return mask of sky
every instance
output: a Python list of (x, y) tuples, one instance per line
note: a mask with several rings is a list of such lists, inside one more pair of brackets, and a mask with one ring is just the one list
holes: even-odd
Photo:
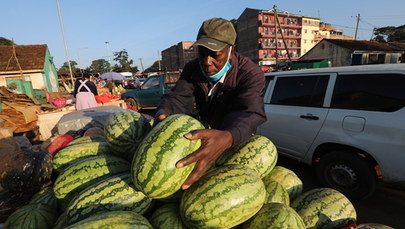
[[(360, 15), (357, 39), (362, 40), (371, 40), (373, 27), (396, 26), (405, 25), (405, 0), (336, 0), (332, 1), (324, 0), (303, 1), (299, 0), (209, 0), (204, 1), (186, 0), (169, 1), (165, 0), (26, 0), (0, 0), (0, 36), (12, 40), (19, 45), (46, 44), (54, 60), (55, 65), (58, 69), (69, 59), (77, 62), (79, 68), (85, 68), (91, 65), (92, 60), (112, 58), (114, 52), (126, 50), (129, 57), (140, 70), (148, 68), (157, 60), (161, 59), (160, 52), (182, 41), (195, 41), (198, 30), (204, 20), (214, 17), (220, 17), (230, 20), (238, 18), (246, 8), (269, 10), (275, 5), (279, 11), (286, 11), (292, 14), (317, 17), (338, 29), (343, 29), (346, 35), (354, 36), (356, 30), (357, 16)], [(59, 20), (59, 12), (63, 20)], [(60, 12), (57, 6), (59, 2)]]

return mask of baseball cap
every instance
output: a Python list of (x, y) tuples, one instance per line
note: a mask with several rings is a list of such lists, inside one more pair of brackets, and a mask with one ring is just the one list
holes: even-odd
[(210, 18), (212, 19), (205, 20), (200, 28), (197, 36), (197, 40), (195, 44), (203, 46), (213, 51), (219, 51), (223, 49), (227, 45), (235, 45), (236, 39), (236, 32), (233, 24), (229, 21), (222, 18)]

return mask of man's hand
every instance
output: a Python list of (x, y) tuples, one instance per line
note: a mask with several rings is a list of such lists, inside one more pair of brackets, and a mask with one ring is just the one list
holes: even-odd
[(228, 131), (224, 131), (212, 129), (207, 129), (203, 130), (197, 130), (189, 132), (185, 136), (187, 139), (192, 140), (201, 139), (201, 147), (197, 150), (188, 156), (177, 162), (176, 167), (181, 168), (190, 164), (197, 162), (192, 172), (182, 186), (182, 189), (187, 189), (203, 175), (208, 169), (225, 150), (232, 146), (233, 140), (232, 134)]

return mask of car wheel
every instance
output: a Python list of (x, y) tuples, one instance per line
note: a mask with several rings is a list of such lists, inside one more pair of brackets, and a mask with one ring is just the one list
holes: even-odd
[(346, 151), (333, 151), (321, 157), (319, 162), (316, 166), (316, 173), (320, 182), (324, 185), (339, 191), (349, 198), (355, 200), (364, 199), (371, 196), (375, 191), (377, 184), (377, 175), (371, 164), (364, 158), (352, 152)]
[(139, 106), (137, 101), (135, 99), (131, 98), (127, 98), (125, 101), (127, 105), (127, 108), (131, 110), (137, 111), (139, 110)]

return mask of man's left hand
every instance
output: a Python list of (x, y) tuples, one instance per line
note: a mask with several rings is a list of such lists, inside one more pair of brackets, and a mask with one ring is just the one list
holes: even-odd
[(204, 130), (198, 130), (192, 131), (186, 134), (185, 137), (190, 140), (194, 140), (201, 139), (201, 147), (197, 150), (188, 156), (177, 162), (176, 167), (181, 168), (190, 164), (196, 162), (194, 169), (182, 186), (182, 189), (187, 189), (203, 175), (208, 169), (225, 150), (232, 146), (233, 140), (232, 134), (228, 131), (224, 131), (212, 129), (206, 129)]

